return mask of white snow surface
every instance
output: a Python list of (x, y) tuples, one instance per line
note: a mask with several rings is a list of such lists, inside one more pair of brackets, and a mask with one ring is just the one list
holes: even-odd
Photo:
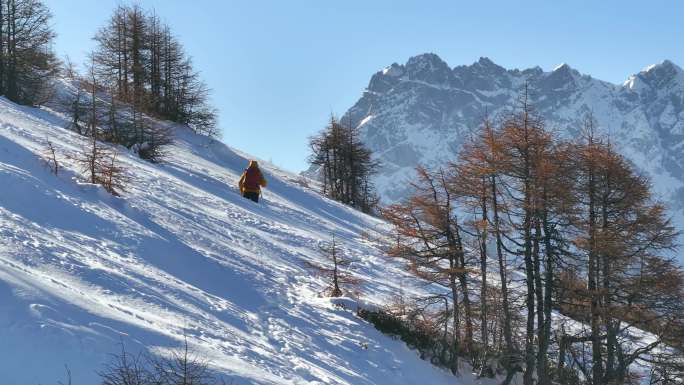
[[(410, 286), (411, 281), (401, 267), (385, 259), (377, 240), (386, 231), (382, 222), (324, 198), (301, 184), (304, 179), (261, 163), (269, 184), (259, 205), (240, 197), (235, 185), (249, 157), (217, 141), (193, 134), (186, 128), (173, 126), (177, 136), (166, 163), (159, 165), (149, 163), (119, 147), (121, 161), (129, 171), (130, 180), (122, 197), (113, 197), (98, 186), (80, 182), (79, 169), (69, 157), (74, 155), (84, 139), (67, 129), (65, 117), (51, 110), (22, 107), (0, 98), (0, 342), (2, 384), (54, 384), (64, 379), (65, 365), (72, 371), (74, 385), (99, 384), (96, 372), (123, 341), (128, 351), (164, 354), (181, 344), (186, 334), (190, 347), (210, 360), (211, 366), (236, 384), (454, 384), (474, 382), (466, 373), (459, 379), (421, 359), (402, 342), (383, 335), (352, 313), (319, 296), (324, 284), (305, 267), (305, 261), (321, 261), (319, 245), (335, 233), (348, 255), (355, 259), (354, 270), (364, 281), (360, 298), (369, 306), (385, 304), (401, 284)], [(55, 146), (65, 169), (56, 177), (40, 161), (47, 137)]]

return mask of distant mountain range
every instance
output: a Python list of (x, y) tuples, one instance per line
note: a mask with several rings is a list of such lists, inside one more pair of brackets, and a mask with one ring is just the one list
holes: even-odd
[(549, 127), (568, 137), (576, 136), (587, 113), (592, 112), (601, 131), (610, 135), (612, 142), (643, 172), (650, 177), (658, 194), (670, 204), (679, 222), (684, 224), (684, 146), (684, 71), (669, 60), (650, 66), (631, 76), (622, 84), (615, 84), (584, 75), (564, 63), (548, 73), (537, 67), (521, 70), (503, 68), (485, 57), (472, 64), (452, 68), (435, 54), (423, 54), (410, 58), (404, 66), (395, 63), (374, 74), (362, 96), (341, 119), (360, 126), (364, 140), (382, 163), (382, 169), (375, 181), (384, 202), (396, 201), (407, 195), (416, 165), (434, 166), (454, 158), (461, 145), (480, 124), (485, 116), (495, 116), (513, 107), (524, 84), (528, 83), (532, 100)]

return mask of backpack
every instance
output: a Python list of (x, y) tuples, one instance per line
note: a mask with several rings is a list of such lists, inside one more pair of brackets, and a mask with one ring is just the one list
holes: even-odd
[(252, 190), (256, 191), (260, 189), (260, 186), (262, 177), (260, 171), (256, 168), (248, 168), (245, 172), (244, 188), (248, 190)]

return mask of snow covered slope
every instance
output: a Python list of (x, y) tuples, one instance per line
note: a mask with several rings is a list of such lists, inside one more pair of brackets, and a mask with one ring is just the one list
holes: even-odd
[[(65, 118), (52, 111), (20, 107), (0, 98), (0, 342), (2, 384), (53, 384), (63, 378), (65, 364), (72, 370), (74, 385), (97, 384), (96, 371), (122, 340), (131, 352), (147, 347), (159, 354), (178, 346), (186, 333), (190, 346), (208, 357), (214, 367), (238, 384), (455, 384), (459, 380), (421, 360), (401, 342), (387, 338), (349, 312), (317, 296), (323, 285), (304, 268), (304, 261), (319, 259), (318, 246), (334, 232), (356, 261), (355, 269), (365, 281), (363, 300), (380, 304), (392, 295), (405, 273), (384, 259), (378, 245), (371, 241), (383, 227), (381, 222), (325, 199), (299, 184), (301, 178), (264, 165), (269, 184), (262, 203), (256, 204), (239, 197), (235, 186), (248, 158), (217, 141), (194, 135), (182, 127), (174, 127), (177, 137), (167, 164), (153, 166), (120, 148), (122, 161), (131, 173), (127, 191), (121, 198), (112, 197), (99, 187), (76, 181), (78, 171), (68, 157), (78, 151), (82, 138), (65, 129)], [(67, 169), (55, 177), (38, 160), (47, 137), (53, 142)]]
[(613, 143), (644, 173), (650, 177), (659, 196), (668, 202), (680, 227), (684, 224), (684, 70), (668, 60), (651, 66), (632, 76), (623, 84), (617, 85), (593, 78), (563, 64), (546, 73), (539, 67), (522, 70), (508, 70), (483, 57), (474, 64), (451, 68), (435, 54), (424, 54), (410, 58), (405, 65), (394, 64), (374, 74), (360, 99), (340, 120), (361, 126), (364, 142), (372, 149), (382, 164), (382, 169), (375, 181), (384, 202), (392, 202), (407, 196), (416, 165), (434, 166), (452, 159), (473, 130), (479, 126), (485, 116), (494, 117), (512, 108), (525, 82), (529, 83), (531, 100), (550, 128), (569, 138), (577, 136), (587, 113), (592, 113), (603, 133), (609, 134)]

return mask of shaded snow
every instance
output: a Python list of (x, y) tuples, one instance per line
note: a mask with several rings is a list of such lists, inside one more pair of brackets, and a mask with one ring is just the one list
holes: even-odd
[[(318, 247), (334, 233), (355, 261), (354, 271), (365, 280), (363, 300), (372, 305), (386, 303), (401, 282), (411, 288), (402, 269), (384, 259), (376, 239), (383, 235), (383, 223), (323, 198), (300, 184), (311, 182), (266, 165), (264, 171), (269, 184), (259, 205), (241, 198), (236, 189), (237, 179), (247, 163), (247, 157), (217, 141), (197, 136), (180, 127), (175, 127), (177, 138), (166, 164), (154, 166), (119, 148), (131, 179), (122, 198), (111, 197), (99, 187), (76, 181), (78, 171), (68, 157), (79, 148), (82, 138), (63, 128), (67, 122), (56, 112), (20, 107), (0, 98), (0, 331), (3, 384), (52, 384), (63, 378), (65, 364), (72, 370), (75, 384), (97, 384), (95, 372), (122, 340), (132, 352), (147, 347), (159, 355), (178, 345), (186, 334), (191, 347), (209, 358), (213, 367), (239, 384), (451, 384), (466, 382), (428, 364), (402, 343), (383, 335), (355, 315), (318, 296), (323, 284), (303, 267), (305, 261), (319, 260)], [(47, 137), (53, 142), (67, 169), (55, 178), (38, 159)]]

